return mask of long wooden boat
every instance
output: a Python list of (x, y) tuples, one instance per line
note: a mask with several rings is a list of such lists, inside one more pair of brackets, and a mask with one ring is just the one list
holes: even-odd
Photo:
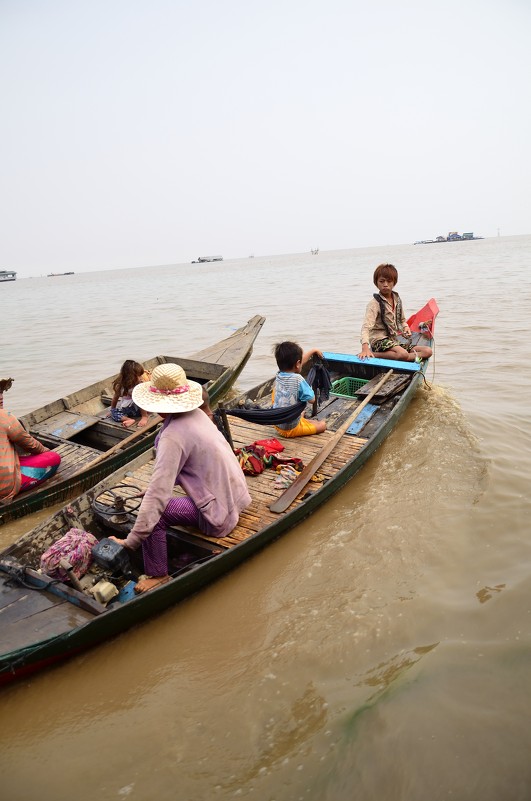
[[(357, 472), (397, 424), (424, 378), (427, 363), (417, 364), (373, 358), (363, 361), (353, 355), (328, 352), (324, 354), (333, 382), (333, 391), (320, 407), (316, 417), (327, 420), (326, 432), (300, 439), (284, 439), (282, 457), (302, 459), (306, 468), (288, 489), (276, 488), (277, 471), (267, 467), (257, 476), (246, 476), (252, 501), (229, 536), (217, 540), (189, 527), (167, 529), (171, 581), (147, 593), (134, 596), (134, 582), (143, 571), (141, 550), (129, 554), (130, 566), (115, 568), (93, 562), (79, 589), (38, 572), (41, 554), (69, 530), (73, 524), (94, 534), (106, 550), (112, 542), (104, 539), (114, 533), (123, 536), (134, 523), (139, 493), (147, 488), (154, 466), (154, 450), (143, 453), (0, 553), (0, 682), (6, 683), (79, 652), (127, 629), (189, 596), (230, 570), (313, 512)], [(238, 448), (279, 435), (271, 425), (264, 426), (236, 416), (252, 406), (251, 412), (269, 406), (272, 379), (225, 406), (234, 447)], [(118, 594), (105, 604), (93, 584), (102, 580), (114, 585)], [(430, 343), (432, 329), (423, 335), (422, 344)]]
[[(126, 429), (109, 416), (109, 398), (113, 396), (112, 386), (116, 373), (91, 385), (24, 415), (20, 419), (26, 430), (46, 446), (61, 453), (61, 465), (56, 474), (42, 485), (19, 494), (11, 501), (4, 503), (0, 501), (0, 525), (40, 509), (60, 502), (87, 489), (118, 468), (152, 446), (160, 420), (156, 415), (151, 416), (145, 428)], [(264, 316), (256, 315), (228, 337), (188, 357), (159, 355), (142, 362), (147, 370), (152, 370), (156, 365), (167, 362), (176, 362), (183, 366), (188, 377), (205, 385), (212, 405), (230, 389), (249, 358), (256, 338), (265, 322)]]

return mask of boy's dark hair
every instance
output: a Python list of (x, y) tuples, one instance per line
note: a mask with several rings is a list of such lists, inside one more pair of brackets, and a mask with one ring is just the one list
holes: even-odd
[(398, 273), (396, 269), (392, 264), (385, 263), (379, 265), (375, 270), (373, 277), (373, 281), (376, 287), (377, 286), (377, 282), (380, 277), (383, 277), (392, 282), (396, 285), (398, 278)]
[(297, 362), (302, 359), (303, 353), (302, 348), (296, 343), (289, 341), (285, 341), (277, 344), (274, 347), (274, 353), (278, 368), (281, 371), (287, 371), (292, 370)]

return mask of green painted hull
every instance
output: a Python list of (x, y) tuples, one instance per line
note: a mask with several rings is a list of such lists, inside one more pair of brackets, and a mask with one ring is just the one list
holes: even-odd
[[(114, 636), (187, 598), (237, 566), (311, 514), (341, 488), (357, 473), (390, 433), (406, 410), (423, 378), (423, 372), (419, 371), (411, 375), (410, 382), (384, 420), (355, 455), (338, 468), (332, 478), (306, 497), (244, 540), (215, 554), (163, 585), (150, 592), (91, 616), (87, 615), (86, 621), (58, 632), (48, 638), (29, 640), (26, 645), (5, 651), (0, 657), (0, 683), (5, 683), (43, 668)], [(153, 453), (144, 453), (125, 467), (109, 476), (98, 486), (76, 499), (72, 504), (85, 528), (92, 531), (95, 521), (92, 510), (92, 501), (107, 488), (118, 485), (127, 472), (130, 476), (151, 459)], [(43, 549), (49, 538), (55, 539), (70, 527), (59, 512), (46, 522), (38, 526), (0, 554), (0, 560), (10, 558), (18, 559), (32, 548)], [(10, 579), (0, 571), (0, 608), (10, 603)], [(378, 371), (374, 360), (370, 367), (373, 372)], [(0, 640), (2, 622), (0, 617)]]
[[(8, 503), (0, 503), (0, 525), (64, 501), (88, 489), (153, 446), (157, 430), (152, 429), (102, 461), (74, 476), (61, 477), (61, 467), (55, 477), (34, 489), (21, 493)], [(255, 316), (244, 326), (228, 338), (196, 354), (189, 360), (197, 362), (199, 374), (196, 379), (204, 383), (208, 391), (212, 406), (230, 390), (251, 355), (254, 342), (266, 318)], [(46, 422), (47, 409), (63, 408), (65, 401), (61, 400), (22, 418), (22, 422), (31, 433), (50, 447), (54, 447), (39, 435), (39, 426)], [(110, 384), (112, 377), (66, 398), (67, 409), (71, 404), (70, 398), (82, 403), (93, 402), (94, 394), (99, 394), (101, 386)], [(149, 362), (176, 360), (180, 357), (157, 357)], [(194, 373), (190, 373), (189, 378), (195, 378)]]

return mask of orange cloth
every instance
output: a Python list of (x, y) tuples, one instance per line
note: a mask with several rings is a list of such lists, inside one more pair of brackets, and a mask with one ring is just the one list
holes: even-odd
[(303, 416), (295, 428), (289, 430), (285, 430), (275, 427), (281, 436), (289, 438), (298, 437), (316, 434), (317, 430), (314, 424), (308, 420)]

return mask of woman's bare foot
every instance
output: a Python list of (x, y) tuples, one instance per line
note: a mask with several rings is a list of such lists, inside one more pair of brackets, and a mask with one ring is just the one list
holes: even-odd
[(144, 418), (143, 417), (139, 419), (138, 424), (138, 428), (141, 428), (147, 425), (148, 421), (148, 417)]
[(170, 579), (170, 575), (165, 576), (151, 577), (146, 576), (146, 577), (138, 581), (134, 588), (135, 593), (140, 594), (151, 590), (161, 585), (167, 583)]
[(125, 417), (122, 421), (122, 426), (127, 428), (132, 426), (136, 423), (135, 419)]

